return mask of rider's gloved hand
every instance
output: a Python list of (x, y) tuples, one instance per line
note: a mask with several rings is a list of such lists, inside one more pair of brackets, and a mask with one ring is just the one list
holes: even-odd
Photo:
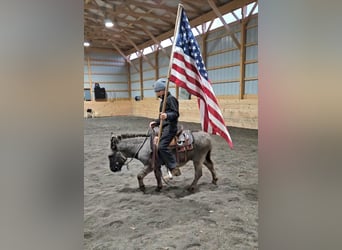
[(154, 128), (156, 124), (156, 123), (157, 122), (154, 121), (150, 122), (149, 126), (150, 128)]

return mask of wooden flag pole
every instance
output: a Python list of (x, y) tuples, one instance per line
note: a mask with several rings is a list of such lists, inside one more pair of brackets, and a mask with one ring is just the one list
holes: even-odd
[[(163, 100), (163, 104), (161, 113), (159, 114), (164, 113), (166, 108), (166, 101), (169, 88), (169, 78), (171, 70), (171, 66), (173, 61), (174, 50), (177, 38), (177, 36), (179, 29), (179, 24), (180, 20), (181, 12), (183, 8), (182, 4), (179, 4), (178, 7), (176, 22), (175, 26), (174, 37), (173, 35), (174, 39), (171, 54), (169, 66), (168, 70), (166, 86)], [(163, 121), (159, 116), (160, 122), (158, 135), (157, 146), (158, 147), (162, 131)]]

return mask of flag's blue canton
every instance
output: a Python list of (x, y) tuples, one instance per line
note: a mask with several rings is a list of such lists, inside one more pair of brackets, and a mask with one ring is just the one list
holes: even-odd
[(196, 64), (197, 68), (202, 76), (203, 77), (207, 80), (208, 80), (208, 75), (202, 58), (201, 55), (198, 44), (191, 30), (191, 28), (188, 19), (185, 14), (184, 9), (182, 12), (180, 23), (180, 28), (177, 41), (176, 42), (176, 46), (181, 47), (184, 52), (187, 55), (193, 58), (196, 62)]

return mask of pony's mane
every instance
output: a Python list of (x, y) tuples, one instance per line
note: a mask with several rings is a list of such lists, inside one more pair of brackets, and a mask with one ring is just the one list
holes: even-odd
[(121, 134), (116, 136), (115, 137), (119, 140), (131, 138), (144, 137), (148, 137), (151, 135), (147, 134)]
[(147, 137), (150, 135), (146, 134), (122, 134), (117, 137), (120, 137), (122, 139), (130, 138), (143, 137)]
[(141, 139), (144, 138), (145, 138), (145, 140), (151, 135), (147, 134), (124, 134), (116, 135), (116, 137), (112, 131), (111, 136), (110, 146), (112, 150), (117, 150), (117, 145), (123, 143), (129, 145), (133, 145), (137, 143), (141, 143)]

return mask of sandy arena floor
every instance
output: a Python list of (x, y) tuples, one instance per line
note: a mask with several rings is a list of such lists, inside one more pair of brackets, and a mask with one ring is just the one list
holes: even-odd
[[(257, 191), (258, 179), (257, 156), (258, 134), (257, 130), (234, 128), (228, 128), (234, 144), (234, 150), (230, 149), (225, 141), (220, 136), (212, 136), (213, 142), (212, 158), (219, 178), (217, 187), (211, 183), (211, 176), (209, 170), (203, 167), (203, 175), (199, 181), (199, 190), (194, 193), (190, 193), (185, 189), (193, 180), (194, 170), (191, 162), (181, 168), (182, 175), (169, 181), (169, 185), (164, 184), (163, 190), (159, 193), (155, 191), (156, 183), (153, 173), (149, 174), (144, 180), (147, 189), (145, 194), (139, 191), (136, 176), (143, 166), (139, 161), (133, 160), (129, 165), (129, 170), (125, 166), (120, 173), (111, 173), (107, 156), (111, 152), (109, 147), (111, 131), (116, 134), (127, 133), (146, 133), (150, 119), (138, 117), (109, 117), (84, 119), (84, 249), (116, 249), (120, 250), (141, 249), (151, 250), (164, 249), (199, 249), (207, 250), (230, 249), (258, 249), (258, 243), (258, 196)], [(185, 129), (200, 130), (200, 124), (180, 122)], [(164, 167), (162, 171), (166, 174)]]

